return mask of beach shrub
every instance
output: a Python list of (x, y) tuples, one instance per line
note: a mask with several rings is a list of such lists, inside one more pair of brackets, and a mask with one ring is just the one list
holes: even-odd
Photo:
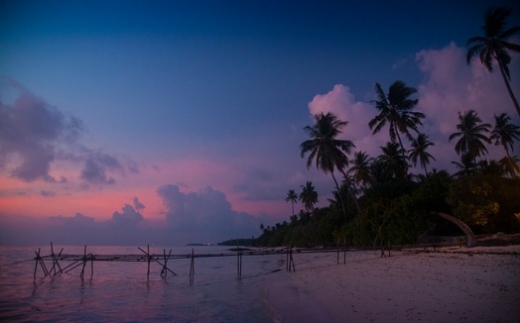
[(453, 214), (474, 228), (478, 232), (482, 232), (491, 233), (499, 231), (506, 232), (512, 232), (516, 231), (520, 228), (520, 224), (515, 214), (520, 212), (520, 187), (518, 179), (513, 179), (488, 175), (475, 174), (475, 175), (464, 177), (457, 180), (450, 185), (449, 194), (447, 200), (453, 208)]

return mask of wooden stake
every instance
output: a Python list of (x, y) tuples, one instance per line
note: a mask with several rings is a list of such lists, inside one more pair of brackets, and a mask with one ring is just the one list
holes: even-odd
[(86, 253), (87, 247), (85, 244), (84, 249), (84, 254), (82, 260), (82, 266), (83, 264), (82, 270), (80, 274), (81, 279), (83, 279), (84, 275), (84, 271), (87, 260), (87, 255)]
[(194, 281), (194, 275), (195, 271), (194, 266), (194, 249), (192, 248), (191, 258), (190, 271), (189, 277), (190, 281), (190, 285), (192, 285)]

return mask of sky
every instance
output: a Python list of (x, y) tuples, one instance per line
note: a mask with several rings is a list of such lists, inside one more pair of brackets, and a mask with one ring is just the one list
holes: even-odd
[[(25, 1), (1, 1), (0, 6), (0, 244), (39, 244), (43, 243), (140, 245), (151, 244), (214, 243), (227, 239), (258, 236), (260, 223), (268, 225), (290, 219), (291, 205), (284, 200), (289, 189), (299, 192), (307, 180), (313, 182), (319, 195), (319, 206), (325, 206), (335, 186), (330, 176), (306, 166), (306, 159), (300, 157), (299, 145), (308, 138), (302, 128), (313, 123), (312, 115), (330, 111), (348, 123), (340, 137), (354, 142), (356, 151), (365, 151), (375, 158), (388, 140), (388, 128), (373, 136), (367, 122), (376, 115), (374, 86), (377, 81), (385, 91), (397, 79), (417, 89), (418, 110), (427, 116), (421, 129), (435, 145), (429, 150), (436, 160), (428, 167), (454, 171), (453, 161), (459, 161), (448, 136), (457, 130), (458, 113), (475, 109), (484, 122), (493, 123), (493, 115), (506, 112), (516, 124), (520, 123), (497, 67), (491, 74), (476, 60), (466, 64), (466, 40), (482, 34), (484, 10), (495, 5), (514, 8), (507, 26), (520, 25), (520, 8), (512, 1), (411, 1)], [(520, 55), (513, 53), (510, 67), (513, 91), (520, 97)], [(499, 147), (489, 146), (487, 158), (498, 159), (505, 153)]]

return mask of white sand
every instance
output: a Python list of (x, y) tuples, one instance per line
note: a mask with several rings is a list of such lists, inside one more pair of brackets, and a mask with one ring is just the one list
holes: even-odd
[[(364, 251), (354, 251), (347, 253), (345, 266), (341, 254), (340, 265), (336, 265), (336, 254), (295, 254), (294, 259), (297, 271), (293, 273), (282, 273), (272, 282), (270, 299), (276, 306), (283, 322), (453, 322), (520, 322), (520, 255), (500, 255), (477, 254), (483, 252), (520, 252), (520, 246), (495, 248), (453, 248), (441, 250), (448, 253), (417, 253), (413, 250), (394, 252), (390, 258), (380, 258), (380, 252)], [(453, 252), (466, 252), (470, 250), (476, 254), (469, 255)]]

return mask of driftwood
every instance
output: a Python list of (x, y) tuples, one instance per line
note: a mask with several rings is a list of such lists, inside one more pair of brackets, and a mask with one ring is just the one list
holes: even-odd
[(437, 212), (432, 212), (433, 215), (436, 215), (441, 217), (456, 225), (457, 226), (463, 231), (467, 238), (467, 247), (469, 248), (474, 247), (477, 245), (477, 241), (474, 234), (469, 226), (459, 219), (451, 215), (445, 213)]

